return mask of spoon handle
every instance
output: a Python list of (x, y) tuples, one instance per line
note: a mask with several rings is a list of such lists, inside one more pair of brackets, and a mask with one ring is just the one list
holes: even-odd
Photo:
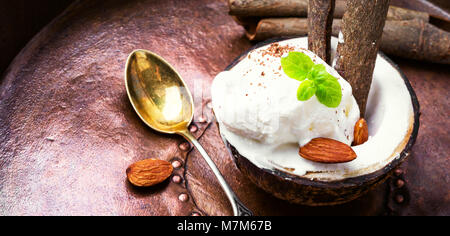
[(235, 216), (253, 216), (253, 213), (246, 207), (244, 205), (238, 198), (232, 190), (220, 172), (215, 164), (201, 145), (193, 135), (187, 130), (179, 133), (188, 140), (195, 146), (212, 170), (229, 200), (232, 206), (233, 211)]

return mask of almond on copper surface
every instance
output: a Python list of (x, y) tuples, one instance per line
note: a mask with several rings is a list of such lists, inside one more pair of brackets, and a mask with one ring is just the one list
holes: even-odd
[(171, 163), (166, 161), (154, 159), (147, 159), (135, 163), (129, 166), (126, 171), (127, 177), (130, 182), (134, 185), (140, 187), (149, 187), (163, 182), (172, 175), (173, 167)]
[(300, 148), (299, 152), (300, 156), (311, 161), (322, 163), (342, 163), (349, 162), (357, 158), (356, 154), (350, 146), (346, 144), (332, 139), (326, 138), (316, 138), (304, 146)]

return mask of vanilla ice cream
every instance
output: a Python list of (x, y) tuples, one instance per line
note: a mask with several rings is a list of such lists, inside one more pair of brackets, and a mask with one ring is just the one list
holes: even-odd
[[(314, 172), (340, 171), (342, 179), (350, 171), (373, 165), (376, 161), (368, 161), (360, 156), (365, 152), (357, 148), (353, 148), (359, 157), (350, 163), (326, 164), (312, 162), (300, 157), (298, 153), (299, 147), (303, 146), (315, 138), (330, 138), (351, 145), (353, 138), (354, 127), (360, 116), (360, 111), (355, 99), (352, 94), (352, 87), (334, 69), (313, 53), (304, 48), (307, 44), (305, 39), (294, 39), (268, 45), (252, 51), (229, 71), (220, 72), (214, 80), (212, 86), (212, 104), (223, 138), (237, 149), (239, 153), (261, 168), (287, 170), (296, 175), (302, 176), (309, 172)], [(320, 103), (315, 96), (305, 102), (297, 100), (297, 89), (302, 82), (288, 77), (283, 71), (281, 65), (281, 58), (287, 56), (290, 51), (302, 52), (309, 56), (315, 64), (322, 64), (326, 66), (327, 72), (336, 78), (342, 87), (342, 99), (340, 105), (336, 108), (330, 108)]]
[[(303, 146), (315, 138), (321, 137), (330, 138), (351, 145), (353, 138), (354, 125), (358, 121), (360, 112), (356, 101), (352, 95), (352, 87), (336, 71), (311, 52), (300, 47), (283, 47), (276, 43), (270, 47), (253, 51), (247, 57), (235, 70), (222, 72), (215, 79), (212, 86), (214, 111), (217, 117), (227, 129), (238, 135), (269, 145), (279, 146), (288, 143), (294, 143)], [(287, 55), (291, 50), (305, 53), (317, 64), (325, 65), (329, 73), (339, 80), (342, 90), (342, 101), (338, 108), (329, 108), (319, 102), (315, 95), (309, 100), (304, 102), (297, 100), (297, 90), (301, 82), (288, 77), (281, 68), (281, 57)]]

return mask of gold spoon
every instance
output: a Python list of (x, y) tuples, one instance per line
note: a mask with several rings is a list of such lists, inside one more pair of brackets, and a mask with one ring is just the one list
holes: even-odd
[(235, 216), (251, 216), (252, 212), (243, 205), (231, 189), (210, 157), (193, 135), (189, 132), (188, 128), (193, 118), (194, 109), (193, 100), (191, 94), (182, 78), (171, 65), (159, 56), (149, 51), (143, 50), (136, 50), (130, 54), (127, 61), (125, 73), (125, 82), (128, 95), (132, 105), (137, 113), (144, 123), (153, 129), (160, 132), (170, 134), (177, 134), (181, 135), (191, 142), (198, 150), (212, 170), (226, 194), (232, 206), (233, 210)]

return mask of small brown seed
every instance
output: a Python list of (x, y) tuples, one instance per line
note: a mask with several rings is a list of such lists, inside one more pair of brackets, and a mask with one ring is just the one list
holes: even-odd
[(311, 161), (323, 163), (341, 163), (348, 162), (352, 161), (358, 157), (351, 147), (346, 144), (332, 139), (326, 138), (317, 138), (312, 140), (304, 146), (300, 148), (299, 152), (300, 156)]
[(368, 130), (368, 126), (366, 121), (364, 120), (366, 119), (361, 119), (355, 124), (354, 131), (354, 137), (353, 146), (357, 146), (363, 144), (368, 141), (369, 135)]
[(154, 159), (146, 159), (148, 160), (143, 160), (135, 163), (129, 166), (126, 171), (127, 177), (130, 183), (136, 186), (141, 187), (149, 187), (161, 183), (171, 176), (173, 171), (173, 167), (170, 162)]

